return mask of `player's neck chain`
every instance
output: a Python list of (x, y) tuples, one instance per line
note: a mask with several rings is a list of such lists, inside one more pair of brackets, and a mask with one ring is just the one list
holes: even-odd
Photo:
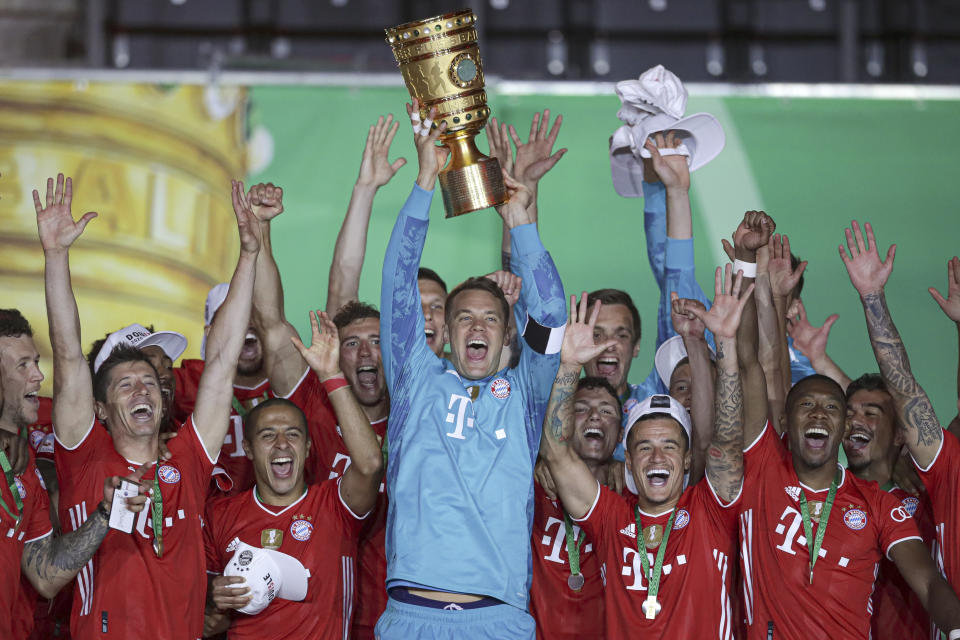
[[(641, 542), (641, 538), (646, 538), (641, 518), (639, 506), (635, 506), (636, 535), (637, 545), (644, 573), (648, 581), (648, 596), (641, 606), (646, 619), (653, 620), (662, 608), (657, 598), (664, 559), (670, 533), (672, 529), (676, 512), (676, 506), (671, 510), (671, 514), (663, 530), (652, 571), (650, 565), (646, 547), (646, 541)], [(651, 535), (657, 533), (651, 526)]]
[(832, 481), (825, 501), (819, 516), (817, 532), (815, 537), (812, 530), (812, 520), (808, 503), (804, 492), (802, 488), (799, 496), (800, 508), (809, 554), (809, 580), (811, 585), (813, 581), (814, 568), (825, 534), (828, 525), (829, 517), (836, 494), (841, 476), (841, 470), (838, 468)]

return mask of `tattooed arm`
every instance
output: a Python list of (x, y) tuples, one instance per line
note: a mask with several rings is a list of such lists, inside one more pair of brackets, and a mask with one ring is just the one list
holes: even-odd
[(884, 262), (880, 259), (871, 225), (865, 224), (866, 242), (858, 223), (853, 221), (853, 230), (845, 229), (848, 253), (840, 245), (840, 253), (851, 280), (861, 297), (872, 347), (884, 381), (897, 409), (907, 445), (916, 463), (922, 468), (927, 468), (933, 461), (942, 443), (943, 431), (929, 399), (913, 375), (905, 348), (899, 333), (894, 324), (885, 300), (884, 286), (893, 268), (896, 245), (891, 245)]
[(583, 291), (578, 308), (572, 295), (570, 303), (570, 313), (561, 348), (561, 360), (547, 405), (541, 439), (540, 455), (546, 462), (565, 510), (574, 518), (583, 518), (595, 503), (600, 486), (586, 464), (569, 445), (575, 427), (573, 412), (574, 396), (583, 363), (592, 359), (611, 346), (612, 342), (594, 344), (593, 331), (601, 303), (597, 300), (587, 322), (587, 294)]
[(21, 569), (34, 588), (45, 598), (53, 598), (62, 587), (66, 585), (91, 558), (103, 540), (108, 530), (109, 516), (98, 508), (76, 531), (60, 536), (49, 535), (45, 537), (25, 544), (21, 562)]
[(708, 313), (696, 308), (691, 309), (715, 336), (717, 376), (715, 388), (715, 425), (706, 458), (706, 476), (717, 496), (726, 504), (736, 500), (742, 486), (743, 474), (744, 424), (743, 391), (737, 353), (737, 334), (745, 308), (754, 288), (752, 284), (741, 294), (742, 278), (732, 276), (732, 266), (728, 264), (725, 271), (725, 284), (718, 266), (715, 277), (715, 299)]

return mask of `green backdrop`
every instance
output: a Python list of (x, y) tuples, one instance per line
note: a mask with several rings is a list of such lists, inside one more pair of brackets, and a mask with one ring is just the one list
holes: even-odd
[[(945, 424), (956, 414), (957, 331), (925, 290), (931, 285), (946, 291), (946, 261), (958, 252), (957, 178), (960, 138), (960, 102), (940, 101), (732, 97), (689, 100), (687, 112), (707, 111), (720, 118), (728, 141), (722, 155), (693, 175), (692, 195), (698, 280), (711, 295), (713, 267), (721, 261), (720, 238), (729, 235), (746, 209), (765, 209), (790, 236), (794, 252), (810, 261), (803, 295), (812, 324), (819, 325), (831, 312), (841, 315), (831, 334), (829, 351), (850, 376), (876, 369), (857, 297), (836, 250), (851, 219), (872, 221), (883, 250), (892, 242), (898, 243), (896, 267), (888, 287), (889, 304), (908, 348), (914, 368)], [(368, 126), (382, 113), (403, 114), (406, 94), (402, 88), (254, 87), (250, 123), (266, 127), (275, 143), (272, 163), (249, 180), (271, 180), (285, 187), (286, 214), (274, 225), (274, 246), (285, 284), (287, 315), (303, 334), (308, 327), (307, 309), (324, 307), (330, 257), (356, 175)], [(491, 92), (488, 101), (495, 115), (525, 134), (534, 111), (546, 107), (565, 116), (558, 144), (571, 150), (541, 184), (539, 209), (542, 239), (556, 261), (568, 293), (603, 287), (623, 288), (634, 297), (644, 321), (642, 347), (630, 378), (641, 381), (652, 365), (658, 292), (648, 266), (643, 235), (642, 200), (621, 198), (612, 190), (606, 140), (618, 125), (616, 96), (501, 95)], [(439, 193), (435, 199), (423, 265), (436, 269), (452, 286), (467, 276), (490, 272), (499, 264), (500, 221), (492, 209), (445, 221)], [(382, 259), (392, 225), (416, 177), (416, 155), (404, 122), (390, 153), (409, 161), (375, 200), (360, 298), (378, 303)]]

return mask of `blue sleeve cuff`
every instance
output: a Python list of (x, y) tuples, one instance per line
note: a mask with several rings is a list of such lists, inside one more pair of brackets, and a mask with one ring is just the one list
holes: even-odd
[(665, 194), (665, 186), (662, 182), (658, 181), (651, 183), (644, 181), (642, 183), (642, 189), (645, 200), (656, 196)]
[(666, 238), (666, 254), (665, 263), (667, 268), (679, 270), (693, 270), (695, 266), (693, 238), (681, 239)]
[(413, 189), (400, 212), (412, 218), (423, 220), (429, 220), (429, 212), (434, 190), (429, 191), (425, 190), (415, 183)]
[(514, 227), (510, 232), (513, 251), (515, 255), (528, 255), (546, 251), (540, 239), (535, 222)]

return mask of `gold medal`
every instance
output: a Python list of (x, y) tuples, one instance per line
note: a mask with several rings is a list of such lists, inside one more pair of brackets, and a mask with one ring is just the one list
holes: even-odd
[(649, 595), (642, 604), (641, 607), (646, 619), (653, 620), (660, 611), (661, 607), (660, 603), (657, 601), (656, 596)]
[(651, 549), (657, 548), (660, 544), (663, 536), (663, 527), (657, 524), (653, 524), (643, 529), (643, 537), (646, 548)]
[(266, 529), (261, 532), (261, 547), (265, 549), (277, 550), (281, 547), (283, 540), (283, 531), (279, 529)]
[(811, 516), (812, 521), (818, 524), (824, 507), (824, 501), (809, 501), (808, 503), (810, 508)]

